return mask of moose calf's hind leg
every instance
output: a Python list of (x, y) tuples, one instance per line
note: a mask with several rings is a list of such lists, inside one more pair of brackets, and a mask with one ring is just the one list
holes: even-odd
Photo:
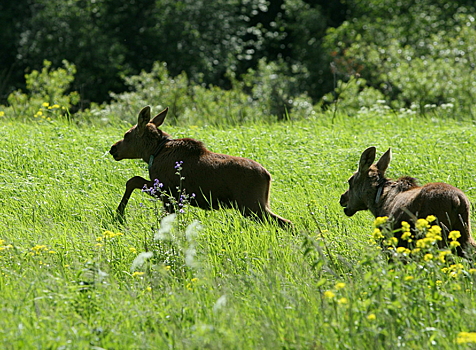
[(135, 176), (127, 181), (126, 185), (126, 189), (125, 192), (117, 209), (117, 213), (119, 214), (120, 218), (123, 218), (125, 208), (134, 189), (142, 189), (145, 185), (148, 189), (149, 188), (153, 186), (153, 181), (149, 181), (139, 176)]

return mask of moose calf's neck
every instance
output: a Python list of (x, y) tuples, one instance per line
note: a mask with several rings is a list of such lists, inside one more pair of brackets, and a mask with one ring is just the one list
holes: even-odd
[(377, 188), (375, 199), (372, 203), (369, 203), (369, 209), (375, 217), (389, 216), (394, 210), (394, 203), (397, 196), (406, 192), (406, 194), (411, 195), (411, 190), (421, 187), (417, 184), (417, 179), (408, 176), (404, 176), (394, 181), (384, 178), (380, 180), (380, 184), (376, 184)]

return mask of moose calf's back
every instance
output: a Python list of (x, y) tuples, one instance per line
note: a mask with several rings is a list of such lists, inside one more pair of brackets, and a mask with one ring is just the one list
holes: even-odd
[(471, 205), (468, 199), (460, 189), (445, 183), (430, 183), (420, 187), (416, 187), (406, 191), (396, 194), (393, 200), (383, 201), (382, 213), (388, 213), (380, 216), (388, 216), (394, 218), (395, 222), (401, 226), (402, 221), (412, 222), (415, 219), (408, 214), (410, 213), (415, 215), (419, 218), (425, 218), (432, 214), (437, 218), (439, 223), (447, 232), (453, 230), (459, 231), (462, 236), (460, 241), (465, 242), (472, 240), (470, 234), (470, 211)]

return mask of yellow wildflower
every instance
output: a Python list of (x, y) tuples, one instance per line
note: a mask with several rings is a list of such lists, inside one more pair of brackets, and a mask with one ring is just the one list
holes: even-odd
[(451, 253), (451, 251), (447, 250), (443, 251), (440, 251), (438, 259), (441, 261), (439, 262), (445, 263), (445, 259), (446, 255), (450, 255)]
[(429, 228), (429, 225), (427, 220), (425, 219), (418, 219), (416, 222), (415, 226), (417, 230), (422, 231), (427, 228)]
[(411, 233), (410, 231), (406, 231), (401, 235), (401, 239), (404, 240), (409, 240), (411, 242), (410, 236), (411, 238)]
[(136, 248), (132, 247), (129, 247), (129, 251), (135, 254), (137, 253), (137, 252)]
[(395, 237), (390, 237), (386, 242), (387, 246), (388, 245), (396, 246), (398, 243), (398, 239)]
[(422, 250), (420, 248), (416, 248), (412, 250), (412, 254), (417, 254)]
[(48, 107), (49, 105), (49, 103), (47, 102), (43, 102), (42, 105), (44, 107)]
[(458, 332), (457, 338), (456, 340), (457, 344), (471, 343), (476, 343), (476, 332), (460, 332), (459, 334)]
[(410, 231), (410, 224), (408, 222), (404, 221), (402, 221), (401, 224), (402, 227), (402, 231), (406, 232)]
[(406, 281), (410, 281), (414, 279), (414, 277), (412, 276), (408, 276), (404, 277), (405, 282)]
[(470, 270), (469, 268), (469, 273), (472, 274), (476, 274), (476, 269), (472, 268)]
[(427, 219), (428, 223), (430, 223), (436, 220), (436, 217), (433, 215), (429, 215), (428, 217), (427, 215), (426, 221)]
[(106, 230), (105, 232), (104, 230), (103, 237), (109, 239), (113, 238), (117, 236), (121, 236), (124, 234), (119, 232), (117, 233), (115, 233), (109, 230)]
[(338, 282), (340, 283), (336, 283), (335, 287), (337, 290), (342, 289), (346, 286), (346, 284), (342, 282)]
[(148, 288), (147, 286), (145, 290), (148, 292), (152, 291), (152, 288), (149, 286)]
[(455, 248), (461, 245), (460, 244), (458, 241), (457, 241), (452, 241), (450, 242), (450, 246), (451, 248)]
[(367, 319), (371, 321), (376, 319), (376, 315), (374, 313), (370, 313), (372, 314), (367, 315)]
[(418, 248), (422, 249), (426, 248), (426, 243), (424, 239), (419, 239), (421, 240), (417, 240), (416, 245)]
[(424, 259), (425, 261), (429, 261), (433, 259), (433, 255), (429, 253), (427, 254), (425, 254)]
[(431, 238), (433, 238), (437, 240), (442, 240), (441, 233), (442, 230), (440, 226), (436, 225), (433, 225), (428, 231), (426, 235), (426, 237)]
[(1, 117), (5, 116), (5, 112), (4, 111), (0, 111), (0, 117)]
[(324, 293), (324, 297), (328, 299), (331, 299), (335, 297), (335, 293), (334, 293), (331, 291), (325, 291)]
[(133, 271), (132, 277), (136, 277), (144, 275), (144, 272), (140, 272), (136, 271), (134, 273)]
[(378, 227), (386, 223), (388, 219), (388, 217), (386, 216), (382, 217), (377, 217), (374, 221), (374, 226), (377, 227)]
[(192, 282), (194, 283), (198, 281), (200, 279), (196, 278), (192, 278), (191, 281)]
[(461, 237), (461, 235), (459, 231), (451, 231), (448, 236), (448, 237), (454, 241)]
[(45, 245), (37, 245), (33, 247), (30, 249), (34, 252), (33, 253), (32, 255), (37, 254), (37, 255), (41, 254), (42, 251), (47, 250), (48, 250), (47, 246)]
[(380, 239), (384, 237), (382, 234), (380, 229), (379, 228), (375, 228), (373, 233), (372, 235), (375, 240), (376, 240)]
[(341, 305), (348, 304), (348, 299), (344, 297), (341, 298), (336, 302)]
[(103, 237), (106, 238), (113, 238), (115, 234), (111, 231), (107, 230), (103, 232)]
[(407, 248), (403, 247), (399, 247), (396, 249), (397, 253), (403, 254), (404, 253), (409, 254), (411, 251)]

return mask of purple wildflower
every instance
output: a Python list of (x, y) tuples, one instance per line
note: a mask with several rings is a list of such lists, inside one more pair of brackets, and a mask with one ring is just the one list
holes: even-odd
[(144, 185), (144, 187), (142, 189), (143, 192), (147, 192), (149, 195), (154, 196), (155, 196), (160, 192), (163, 185), (158, 179), (155, 179), (154, 182), (153, 186), (149, 188), (147, 185)]

